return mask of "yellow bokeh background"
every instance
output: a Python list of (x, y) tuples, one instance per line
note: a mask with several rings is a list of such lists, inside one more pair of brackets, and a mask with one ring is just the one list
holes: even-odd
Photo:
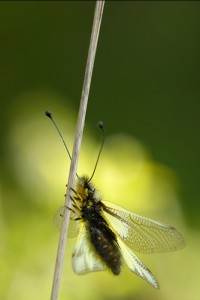
[[(147, 255), (135, 253), (157, 278), (161, 288), (156, 290), (124, 266), (120, 276), (114, 276), (108, 271), (79, 276), (72, 271), (71, 258), (76, 239), (68, 239), (63, 270), (59, 300), (83, 299), (112, 300), (199, 300), (200, 254), (200, 187), (199, 183), (200, 173), (200, 124), (199, 120), (200, 102), (199, 75), (200, 55), (200, 1), (106, 1), (93, 76), (78, 167), (78, 175), (92, 174), (100, 145), (101, 135), (96, 125), (101, 120), (105, 122), (106, 140), (93, 181), (102, 198), (144, 216), (175, 226), (185, 237), (186, 247), (178, 252)], [(70, 160), (56, 131), (49, 119), (44, 114), (47, 109), (51, 111), (62, 133), (71, 152), (73, 143), (94, 11), (94, 1), (0, 1), (0, 8), (0, 177), (0, 300), (50, 299), (59, 235), (59, 231), (54, 222), (55, 214), (64, 203)]]
[[(198, 281), (197, 276), (198, 254), (197, 248), (199, 243), (195, 233), (187, 228), (179, 205), (178, 188), (178, 180), (175, 173), (168, 167), (157, 163), (152, 159), (150, 154), (140, 142), (129, 136), (122, 134), (106, 135), (106, 142), (93, 181), (103, 199), (108, 200), (137, 213), (173, 225), (182, 231), (189, 245), (184, 249), (176, 253), (144, 255), (137, 254), (156, 276), (161, 287), (160, 291), (155, 290), (124, 266), (120, 276), (114, 276), (108, 271), (79, 276), (73, 273), (71, 262), (71, 257), (76, 238), (68, 239), (61, 288), (60, 299), (93, 299), (95, 294), (95, 299), (137, 299), (138, 295), (143, 299), (188, 299), (192, 294), (192, 299), (197, 299)], [(53, 220), (57, 210), (64, 202), (65, 185), (67, 181), (70, 161), (59, 137), (51, 123), (41, 110), (41, 114), (35, 113), (30, 120), (28, 114), (20, 114), (16, 111), (9, 134), (9, 146), (8, 150), (16, 181), (12, 189), (8, 186), (2, 193), (6, 206), (1, 208), (1, 278), (2, 285), (0, 289), (1, 299), (47, 299), (50, 294), (59, 234)], [(78, 175), (91, 174), (95, 163), (100, 143), (100, 134), (96, 128), (94, 137), (86, 123), (86, 128), (82, 145), (78, 170)], [(55, 96), (51, 102), (48, 97), (48, 103), (52, 108), (55, 118), (68, 143), (68, 148), (72, 148), (75, 126), (74, 111), (55, 104), (57, 100)], [(39, 103), (44, 94), (26, 94), (29, 105), (33, 99)], [(187, 276), (192, 271), (194, 278)], [(187, 284), (187, 293), (184, 291)]]

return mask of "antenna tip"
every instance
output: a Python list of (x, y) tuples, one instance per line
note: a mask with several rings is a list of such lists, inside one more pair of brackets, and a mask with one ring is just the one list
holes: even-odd
[(104, 130), (104, 123), (101, 121), (98, 122), (98, 127), (102, 130)]
[(47, 112), (46, 110), (45, 115), (51, 119), (52, 119), (52, 116), (50, 112), (48, 110)]

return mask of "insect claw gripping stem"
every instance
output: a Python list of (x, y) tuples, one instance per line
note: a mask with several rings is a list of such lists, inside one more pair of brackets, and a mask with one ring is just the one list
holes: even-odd
[(71, 189), (74, 193), (74, 194), (77, 196), (73, 198), (77, 201), (83, 201), (83, 199), (72, 187)]
[(74, 193), (75, 194), (78, 196), (78, 193), (72, 188), (69, 189), (72, 190)]
[(80, 210), (80, 209), (73, 198), (74, 197), (70, 197), (72, 202), (73, 202), (72, 206), (77, 209)]
[(70, 197), (71, 201), (75, 204), (75, 201), (73, 197), (71, 195)]
[[(70, 196), (70, 198), (74, 204), (75, 200), (78, 201), (82, 201), (82, 197), (72, 188), (70, 188), (77, 197)], [(66, 193), (64, 196), (66, 197)]]
[(64, 206), (71, 211), (75, 214), (76, 214), (74, 210), (71, 208), (67, 206)]

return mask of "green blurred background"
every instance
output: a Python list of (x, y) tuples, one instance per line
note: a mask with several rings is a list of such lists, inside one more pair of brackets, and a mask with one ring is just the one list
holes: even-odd
[[(76, 240), (68, 240), (61, 290), (60, 299), (147, 299), (174, 300), (199, 299), (199, 270), (200, 186), (199, 182), (200, 168), (199, 164), (200, 144), (199, 134), (200, 64), (200, 2), (161, 2), (106, 2), (100, 35), (86, 119), (86, 123), (78, 170), (79, 174), (86, 173), (91, 174), (96, 158), (100, 141), (96, 123), (102, 119), (106, 126), (106, 144), (94, 179), (104, 198), (138, 213), (173, 224), (182, 231), (187, 241), (187, 248), (176, 253), (157, 255), (138, 255), (157, 277), (161, 287), (160, 291), (155, 290), (125, 268), (119, 277), (114, 277), (108, 271), (81, 276), (74, 275), (71, 265), (71, 254)], [(70, 148), (72, 147), (94, 11), (94, 2), (67, 2), (61, 1), (21, 2), (1, 2), (0, 3), (0, 94), (1, 150), (0, 223), (0, 299), (49, 299), (59, 234), (53, 223), (54, 214), (63, 203), (69, 167), (69, 159), (55, 129), (44, 115), (46, 108), (52, 112)]]

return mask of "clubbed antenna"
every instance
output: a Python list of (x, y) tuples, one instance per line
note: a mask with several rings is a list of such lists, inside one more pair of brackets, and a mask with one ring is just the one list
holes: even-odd
[(99, 121), (97, 125), (99, 125), (97, 126), (101, 129), (102, 135), (102, 140), (98, 155), (95, 165), (93, 172), (90, 178), (88, 179), (87, 183), (89, 183), (92, 179), (95, 173), (99, 160), (101, 154), (105, 139), (105, 136), (104, 125), (102, 121)]
[(51, 113), (48, 111), (47, 112), (46, 110), (45, 115), (50, 118), (54, 125), (61, 138), (67, 152), (70, 159), (71, 161), (71, 155), (66, 144), (64, 139), (61, 133), (54, 120)]

